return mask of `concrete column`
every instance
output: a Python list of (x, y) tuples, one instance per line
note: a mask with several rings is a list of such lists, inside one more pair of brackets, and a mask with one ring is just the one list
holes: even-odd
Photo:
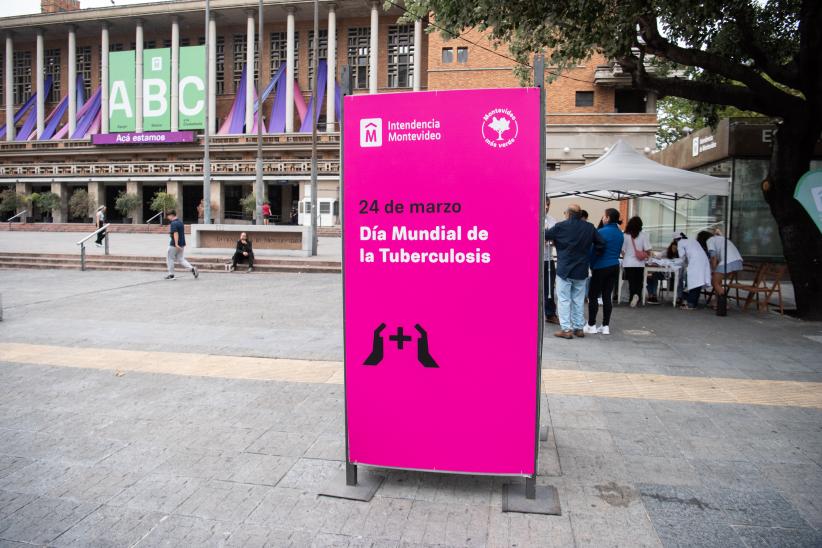
[(247, 78), (245, 94), (246, 103), (245, 116), (245, 134), (253, 134), (254, 112), (253, 108), (255, 85), (254, 75), (255, 41), (256, 43), (255, 31), (254, 14), (252, 10), (247, 13), (247, 33), (246, 72)]
[(421, 76), (422, 70), (421, 66), (422, 54), (422, 21), (418, 19), (415, 21), (414, 28), (414, 51), (413, 68), (414, 72), (413, 77), (413, 91), (420, 91), (421, 87)]
[[(127, 181), (126, 188), (126, 192), (130, 194), (135, 194), (140, 197), (141, 205), (143, 198), (142, 184), (135, 181)], [(143, 221), (143, 210), (142, 205), (132, 212), (131, 212), (133, 224), (141, 224)]]
[(51, 185), (51, 192), (57, 195), (60, 201), (57, 209), (51, 211), (51, 213), (54, 223), (65, 223), (68, 219), (68, 187), (66, 183), (53, 182)]
[(379, 17), (378, 4), (375, 0), (371, 5), (371, 12), (369, 64), (369, 93), (373, 94), (377, 93), (378, 59), (378, 45)]
[(94, 210), (101, 205), (105, 205), (105, 185), (101, 182), (92, 182), (88, 184), (87, 191), (92, 202), (92, 210), (88, 216), (94, 219)]
[(210, 69), (209, 72), (209, 86), (208, 109), (208, 116), (210, 123), (209, 129), (212, 134), (217, 131), (216, 120), (216, 57), (216, 43), (217, 39), (216, 32), (216, 22), (213, 16), (211, 16), (208, 29), (209, 37), (209, 57), (208, 61)]
[(328, 18), (328, 43), (327, 68), (328, 72), (326, 96), (326, 128), (327, 132), (335, 132), (335, 93), (336, 71), (336, 5), (331, 3), (328, 7), (329, 11)]
[(43, 133), (45, 126), (45, 99), (44, 88), (45, 84), (44, 79), (44, 51), (43, 30), (38, 28), (36, 36), (36, 90), (37, 94), (36, 109), (36, 133), (37, 139)]
[(135, 43), (136, 41), (135, 70), (136, 76), (135, 80), (136, 84), (135, 88), (136, 92), (135, 103), (135, 116), (136, 122), (135, 126), (138, 133), (143, 131), (143, 50), (144, 42), (143, 21), (139, 19), (136, 22)]
[(170, 98), (171, 102), (170, 107), (170, 115), (171, 119), (170, 123), (171, 131), (178, 131), (179, 127), (179, 32), (179, 18), (175, 16), (172, 20), (171, 47), (171, 67)]
[(166, 192), (174, 196), (177, 203), (176, 209), (178, 217), (182, 218), (183, 198), (183, 183), (178, 181), (168, 181), (167, 184), (167, 188)]
[[(22, 183), (18, 182), (15, 186), (15, 190), (18, 194), (27, 195), (31, 194), (31, 183)], [(32, 215), (31, 209), (25, 206), (24, 206), (17, 209), (16, 214), (18, 214), (28, 209), (28, 213), (23, 217), (31, 217)], [(25, 219), (22, 220), (25, 222)]]
[(13, 75), (13, 38), (11, 34), (7, 32), (5, 40), (5, 69), (4, 74), (6, 122), (7, 129), (6, 134), (6, 140), (11, 141), (15, 140), (14, 110)]
[(101, 31), (101, 75), (100, 79), (101, 85), (101, 133), (105, 134), (109, 134), (109, 51), (110, 47), (109, 40), (109, 29), (108, 24), (104, 22)]
[(285, 185), (281, 190), (281, 223), (288, 223), (290, 219), (291, 211), (291, 207), (293, 198), (292, 193), (292, 185)]
[[(215, 224), (219, 224), (223, 223), (225, 214), (224, 205), (224, 185), (222, 181), (218, 181), (212, 180), (211, 187), (211, 205), (213, 206), (212, 213), (212, 219)], [(203, 206), (206, 206), (205, 201)]]
[(68, 31), (68, 89), (68, 133), (67, 138), (71, 138), (76, 128), (77, 114), (77, 88), (76, 84), (77, 76), (76, 43), (76, 26), (70, 25)]
[(287, 57), (286, 61), (287, 65), (286, 70), (286, 114), (285, 130), (288, 134), (294, 131), (294, 91), (293, 86), (295, 69), (294, 65), (295, 57), (295, 45), (294, 41), (295, 35), (295, 8), (289, 6), (287, 17)]
[(653, 114), (657, 114), (657, 105), (656, 103), (657, 97), (656, 93), (652, 91), (648, 91), (646, 94), (646, 113)]

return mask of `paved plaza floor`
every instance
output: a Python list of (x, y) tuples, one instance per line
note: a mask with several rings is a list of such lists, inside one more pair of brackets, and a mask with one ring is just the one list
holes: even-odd
[(540, 447), (540, 483), (557, 486), (562, 510), (560, 517), (501, 512), (501, 479), (382, 470), (362, 471), (386, 476), (371, 503), (319, 497), (320, 488), (343, 467), (341, 276), (321, 274), (204, 275), (164, 283), (152, 272), (0, 271), (4, 318), (0, 325), (0, 546), (638, 546), (822, 546), (822, 326), (776, 315), (737, 312), (720, 319), (708, 311), (682, 312), (666, 306), (614, 309), (611, 335), (564, 341), (545, 334), (543, 373), (551, 435)]

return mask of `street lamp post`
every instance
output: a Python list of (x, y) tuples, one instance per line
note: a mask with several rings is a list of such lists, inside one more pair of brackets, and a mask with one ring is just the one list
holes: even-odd
[(311, 239), (311, 256), (317, 256), (318, 240), (317, 230), (318, 224), (318, 213), (317, 209), (318, 205), (317, 164), (317, 128), (318, 110), (317, 97), (318, 75), (318, 53), (319, 31), (319, 23), (318, 0), (314, 0), (313, 5), (314, 7), (312, 63), (312, 103), (313, 107), (311, 112), (312, 120), (311, 182), (310, 180), (311, 195), (310, 199)]
[[(263, 172), (262, 129), (263, 122), (262, 117), (262, 88), (258, 77), (257, 86), (257, 144), (255, 194), (256, 198), (256, 224), (264, 224), (262, 210), (264, 193)], [(261, 50), (263, 41), (263, 0), (258, 0), (258, 43), (256, 47)], [(253, 73), (253, 66), (248, 68), (249, 78)], [(249, 46), (254, 48), (254, 43)], [(252, 108), (249, 104), (248, 108)]]
[(211, 223), (211, 201), (210, 197), (211, 183), (210, 150), (209, 151), (210, 137), (210, 125), (212, 122), (209, 115), (210, 111), (209, 103), (210, 91), (209, 86), (211, 69), (209, 60), (210, 58), (210, 48), (214, 46), (210, 42), (210, 34), (209, 30), (210, 18), (210, 4), (209, 0), (205, 0), (205, 24), (204, 28), (205, 44), (205, 59), (206, 67), (205, 88), (206, 106), (204, 131), (203, 135), (204, 139), (203, 170), (203, 222), (207, 225)]

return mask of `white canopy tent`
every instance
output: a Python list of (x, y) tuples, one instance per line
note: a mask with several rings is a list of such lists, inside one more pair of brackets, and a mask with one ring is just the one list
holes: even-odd
[(546, 194), (551, 197), (583, 196), (600, 200), (617, 200), (651, 196), (663, 198), (673, 198), (697, 199), (707, 195), (729, 196), (729, 180), (666, 166), (652, 160), (637, 151), (623, 140), (619, 140), (602, 156), (590, 164), (570, 171), (551, 174), (547, 177)]

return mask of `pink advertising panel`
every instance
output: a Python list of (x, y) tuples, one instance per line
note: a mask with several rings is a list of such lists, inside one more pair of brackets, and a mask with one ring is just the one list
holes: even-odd
[(355, 464), (450, 472), (529, 476), (535, 474), (538, 375), (539, 291), (541, 261), (540, 94), (538, 88), (520, 88), (346, 96), (344, 102), (343, 189), (345, 346), (345, 382), (349, 462)]

